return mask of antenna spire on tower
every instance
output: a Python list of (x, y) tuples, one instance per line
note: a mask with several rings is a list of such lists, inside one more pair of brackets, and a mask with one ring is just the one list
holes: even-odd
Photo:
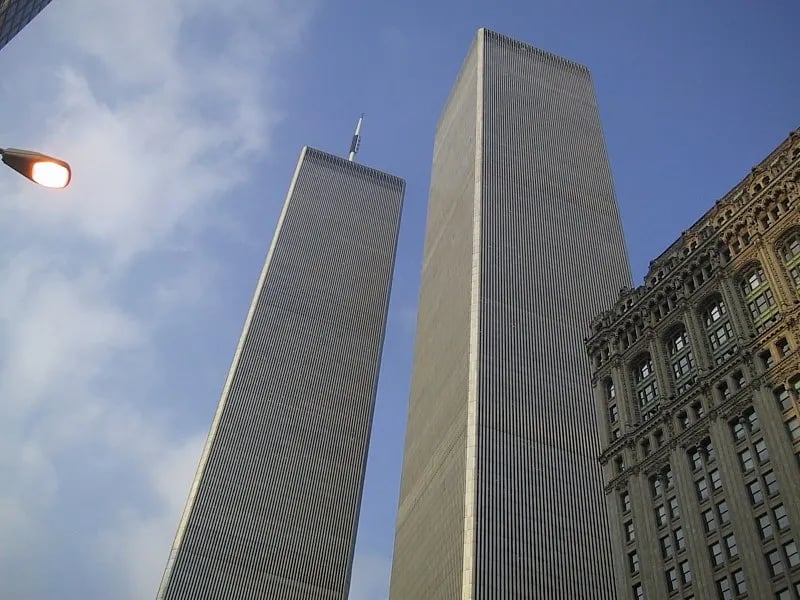
[(364, 115), (362, 112), (357, 123), (356, 129), (351, 142), (350, 150), (348, 160), (352, 162), (355, 158), (356, 154), (358, 151), (360, 144), (360, 134)]

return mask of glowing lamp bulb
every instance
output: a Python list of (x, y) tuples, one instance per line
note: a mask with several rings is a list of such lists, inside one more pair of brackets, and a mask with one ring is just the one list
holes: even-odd
[(31, 179), (40, 185), (51, 188), (62, 188), (66, 187), (70, 180), (70, 172), (69, 168), (57, 163), (48, 161), (40, 161), (33, 164), (31, 172)]

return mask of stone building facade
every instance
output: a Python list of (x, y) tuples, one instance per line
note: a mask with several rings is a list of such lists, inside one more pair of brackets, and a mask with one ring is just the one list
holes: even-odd
[(643, 286), (622, 292), (615, 307), (594, 319), (587, 348), (592, 364), (606, 498), (609, 514), (618, 597), (633, 599), (800, 599), (800, 272), (800, 129), (796, 131), (651, 264)]

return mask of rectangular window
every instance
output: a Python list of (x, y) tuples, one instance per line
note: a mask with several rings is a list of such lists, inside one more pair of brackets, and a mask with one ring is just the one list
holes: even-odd
[(704, 524), (704, 528), (706, 533), (710, 533), (716, 529), (716, 522), (714, 516), (713, 510), (708, 509), (702, 512)]
[(665, 507), (662, 505), (658, 505), (655, 509), (655, 514), (657, 526), (659, 529), (667, 524), (667, 516)]
[(783, 531), (789, 527), (789, 523), (787, 514), (783, 505), (779, 503), (773, 510), (774, 517), (779, 531)]
[(792, 568), (800, 564), (800, 557), (795, 541), (791, 541), (783, 546), (786, 557), (790, 568)]
[(676, 592), (678, 589), (678, 583), (677, 572), (674, 567), (668, 569), (665, 574), (666, 578), (667, 588), (670, 593)]
[(724, 539), (727, 549), (728, 558), (733, 559), (738, 557), (738, 550), (735, 539), (734, 534), (728, 534)]
[(733, 600), (733, 597), (731, 587), (727, 577), (726, 577), (717, 581), (718, 596), (720, 600)]
[(617, 422), (619, 418), (619, 414), (618, 409), (616, 404), (612, 404), (609, 408), (609, 417), (610, 421), (612, 424)]
[(675, 544), (676, 552), (680, 552), (685, 549), (685, 542), (683, 530), (679, 527), (680, 528), (675, 529), (674, 535), (675, 539)]
[(693, 368), (692, 358), (690, 353), (688, 353), (675, 360), (672, 364), (674, 374), (676, 380), (680, 380), (691, 372)]
[(631, 506), (630, 496), (629, 492), (625, 491), (620, 494), (622, 509), (623, 512), (627, 512), (630, 510)]
[(800, 420), (798, 420), (797, 416), (792, 416), (786, 423), (786, 427), (790, 438), (793, 442), (797, 442), (800, 438)]
[(639, 582), (632, 587), (633, 595), (634, 599), (637, 600), (644, 600), (644, 594), (642, 585)]
[(690, 456), (690, 463), (693, 471), (699, 471), (702, 467), (702, 459), (699, 450), (694, 449)]
[(749, 449), (746, 449), (738, 453), (743, 472), (747, 472), (750, 471), (754, 468), (754, 464), (751, 453)]
[(676, 497), (671, 497), (668, 501), (670, 515), (673, 520), (678, 519), (680, 515), (679, 513), (678, 502)]
[(729, 513), (726, 501), (723, 501), (717, 504), (717, 508), (720, 522), (723, 526), (729, 522)]
[(718, 491), (722, 489), (722, 484), (720, 475), (718, 470), (716, 469), (709, 472), (709, 476), (712, 484), (712, 488), (714, 492)]
[(648, 377), (654, 374), (652, 362), (648, 357), (640, 363), (636, 371), (636, 375), (637, 381), (642, 381)]
[(758, 478), (747, 485), (748, 491), (752, 504), (757, 504), (763, 501), (763, 496), (760, 483)]
[(705, 316), (705, 323), (707, 327), (714, 323), (721, 319), (726, 313), (724, 304), (721, 300), (716, 302), (706, 311)]
[(662, 487), (660, 478), (656, 475), (651, 477), (650, 480), (651, 493), (654, 499), (660, 496)]
[(712, 331), (709, 337), (711, 342), (712, 350), (716, 351), (724, 346), (733, 340), (733, 334), (731, 325), (729, 322), (725, 322), (722, 326)]
[(762, 540), (766, 540), (772, 536), (773, 532), (772, 524), (768, 514), (763, 514), (758, 516), (756, 520), (759, 528), (760, 536)]
[(638, 555), (636, 551), (629, 553), (629, 563), (630, 573), (634, 574), (638, 573), (639, 569), (639, 562)]
[(684, 585), (690, 585), (692, 581), (692, 577), (691, 572), (688, 561), (684, 561), (680, 563), (682, 581)]
[(715, 567), (721, 566), (724, 562), (724, 557), (721, 544), (718, 542), (714, 542), (709, 548), (710, 555), (712, 564)]
[(644, 406), (648, 404), (654, 400), (657, 396), (657, 388), (655, 382), (650, 382), (645, 385), (640, 389), (638, 391), (638, 396), (640, 401), (640, 405)]
[(669, 536), (665, 536), (660, 539), (662, 557), (665, 561), (672, 557), (672, 548)]
[(670, 355), (676, 354), (688, 346), (688, 339), (685, 330), (672, 337), (670, 347)]
[(773, 577), (780, 575), (784, 572), (784, 568), (783, 563), (781, 559), (779, 551), (777, 549), (768, 553), (766, 557), (768, 566), (770, 572)]
[(762, 270), (761, 267), (755, 267), (745, 279), (743, 285), (745, 294), (749, 294), (766, 284), (766, 279)]
[(700, 502), (706, 501), (709, 497), (708, 488), (705, 478), (701, 478), (695, 482), (696, 488), (697, 496)]
[(626, 542), (631, 542), (635, 540), (635, 535), (633, 523), (632, 521), (626, 521), (624, 525), (625, 531), (625, 538)]
[(747, 423), (750, 432), (753, 433), (760, 431), (760, 423), (757, 415), (752, 407), (746, 415)]
[(744, 595), (747, 593), (747, 589), (743, 571), (741, 569), (739, 570), (733, 571), (732, 576), (733, 576), (734, 590), (737, 595)]
[(701, 502), (708, 499), (708, 486), (705, 477), (694, 482), (694, 485), (697, 490), (697, 499)]
[(782, 411), (786, 411), (790, 409), (792, 405), (791, 398), (789, 392), (785, 388), (781, 387), (774, 390), (774, 394), (777, 401)]
[(776, 478), (773, 471), (768, 471), (763, 474), (764, 481), (766, 485), (768, 495), (771, 497), (777, 494), (779, 490)]
[(754, 300), (748, 303), (752, 315), (755, 320), (757, 320), (768, 312), (775, 304), (773, 296), (771, 291), (768, 289), (761, 294), (755, 297)]
[(753, 444), (756, 451), (758, 457), (759, 463), (763, 464), (765, 462), (769, 459), (766, 444), (762, 438)]
[(736, 442), (743, 441), (746, 439), (746, 434), (744, 425), (741, 421), (737, 420), (731, 423), (731, 432), (733, 437)]

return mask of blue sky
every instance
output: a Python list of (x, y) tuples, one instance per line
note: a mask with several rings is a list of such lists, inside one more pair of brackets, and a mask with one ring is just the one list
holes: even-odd
[(45, 192), (5, 169), (0, 174), (5, 195), (0, 210), (0, 598), (152, 598), (301, 146), (346, 153), (358, 113), (366, 112), (360, 161), (406, 178), (406, 198), (354, 567), (352, 600), (386, 598), (398, 491), (434, 125), (475, 31), (484, 25), (588, 65), (592, 69), (635, 280), (641, 281), (648, 263), (800, 124), (796, 35), (800, 6), (792, 0), (714, 2), (456, 1), (194, 0), (118, 2), (56, 0), (0, 53), (0, 145), (33, 148), (69, 159), (75, 170), (73, 186), (63, 192)]

